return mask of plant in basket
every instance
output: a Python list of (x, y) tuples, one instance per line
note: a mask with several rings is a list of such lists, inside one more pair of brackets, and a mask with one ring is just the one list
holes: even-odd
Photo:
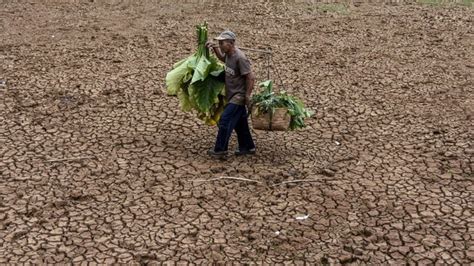
[(304, 119), (310, 117), (313, 113), (305, 108), (303, 102), (294, 96), (288, 95), (286, 91), (282, 91), (276, 94), (273, 90), (273, 83), (270, 79), (259, 84), (261, 91), (253, 95), (252, 100), (252, 120), (254, 129), (273, 130), (293, 130), (305, 127)]

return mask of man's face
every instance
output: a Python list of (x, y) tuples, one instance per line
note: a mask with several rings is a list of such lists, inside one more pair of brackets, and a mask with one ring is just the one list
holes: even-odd
[(219, 42), (219, 46), (222, 52), (226, 53), (230, 50), (232, 43), (231, 45), (231, 41), (225, 40), (220, 40)]

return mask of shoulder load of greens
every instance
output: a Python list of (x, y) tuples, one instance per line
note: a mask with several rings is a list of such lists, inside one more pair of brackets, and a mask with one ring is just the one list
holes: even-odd
[(173, 68), (166, 76), (167, 95), (177, 95), (180, 101), (181, 110), (188, 112), (193, 110), (197, 111), (197, 116), (208, 125), (215, 125), (218, 121), (223, 111), (225, 103), (225, 97), (224, 83), (217, 78), (224, 71), (224, 67), (215, 56), (210, 55), (209, 50), (205, 45), (208, 39), (208, 31), (207, 22), (196, 26), (198, 45), (197, 51), (192, 55), (174, 64)]
[(305, 108), (303, 102), (298, 99), (298, 98), (288, 95), (286, 91), (282, 91), (278, 94), (273, 91), (273, 83), (270, 79), (259, 84), (261, 91), (258, 93), (253, 95), (252, 99), (252, 103), (255, 108), (254, 113), (255, 115), (267, 113), (275, 113), (275, 109), (279, 108), (283, 108), (287, 109), (287, 111), (291, 118), (289, 129), (292, 130), (305, 127), (304, 119), (310, 117), (313, 113)]

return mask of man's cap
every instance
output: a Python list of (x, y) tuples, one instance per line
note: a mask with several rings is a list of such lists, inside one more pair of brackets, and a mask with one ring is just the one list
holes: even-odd
[(213, 38), (216, 40), (235, 40), (236, 38), (236, 37), (235, 33), (232, 32), (228, 30), (224, 31), (219, 35), (220, 36)]

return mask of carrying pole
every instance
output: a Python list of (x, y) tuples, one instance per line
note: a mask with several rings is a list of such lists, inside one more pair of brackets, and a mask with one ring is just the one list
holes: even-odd
[(262, 49), (257, 49), (244, 47), (240, 47), (238, 48), (245, 51), (249, 51), (261, 53), (265, 54), (266, 67), (267, 71), (267, 80), (271, 79), (270, 78), (270, 71), (272, 59), (272, 55), (273, 53), (270, 48)]

